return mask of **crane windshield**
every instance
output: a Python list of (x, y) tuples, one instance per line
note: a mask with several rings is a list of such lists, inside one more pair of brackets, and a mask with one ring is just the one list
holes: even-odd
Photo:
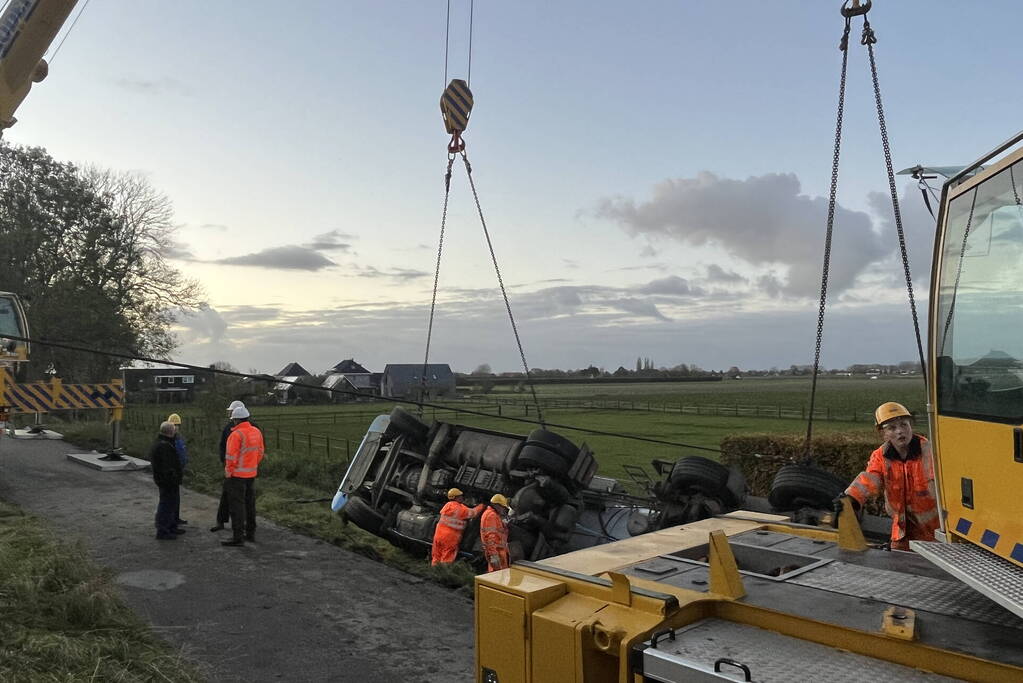
[(1020, 160), (952, 199), (948, 206), (934, 329), (937, 357), (938, 411), (942, 414), (1005, 422), (1023, 422), (1023, 200), (1023, 160)]
[(0, 295), (0, 337), (11, 336), (25, 336), (22, 326), (22, 320), (19, 309), (12, 295)]

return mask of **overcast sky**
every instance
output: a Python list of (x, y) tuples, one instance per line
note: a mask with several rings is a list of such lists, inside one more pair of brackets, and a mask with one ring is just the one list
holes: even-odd
[[(537, 367), (633, 366), (638, 355), (660, 366), (693, 363), (712, 369), (782, 366), (812, 362), (839, 68), (840, 3), (817, 0), (774, 2), (477, 1), (470, 82), (477, 103), (465, 138), (481, 200), (530, 364)], [(445, 0), (267, 2), (256, 0), (92, 0), (53, 62), (48, 79), (33, 88), (6, 140), (45, 147), (59, 159), (140, 172), (172, 200), (180, 227), (173, 263), (208, 291), (209, 308), (180, 320), (178, 360), (204, 364), (223, 359), (240, 368), (274, 372), (292, 360), (315, 372), (351, 356), (374, 371), (394, 362), (422, 362), (439, 232), (447, 142), (437, 105), (444, 80)], [(871, 17), (896, 170), (917, 164), (966, 164), (1017, 131), (1023, 97), (1017, 89), (1019, 4), (1013, 1), (877, 0)], [(865, 55), (856, 21), (851, 55), (846, 130), (823, 361), (827, 366), (914, 359), (915, 350)], [(453, 180), (431, 360), (466, 371), (486, 362), (496, 370), (518, 370), (519, 360), (464, 170), (458, 163)], [(934, 228), (912, 180), (898, 180), (917, 290), (924, 310)], [(453, 0), (448, 78), (467, 76), (468, 0)]]

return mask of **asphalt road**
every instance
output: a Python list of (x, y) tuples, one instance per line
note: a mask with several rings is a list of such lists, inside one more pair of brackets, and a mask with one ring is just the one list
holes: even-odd
[(256, 543), (239, 549), (219, 546), (227, 532), (210, 533), (217, 500), (188, 490), (182, 490), (182, 517), (190, 522), (187, 533), (174, 542), (156, 541), (153, 518), (158, 494), (148, 472), (101, 472), (65, 459), (75, 449), (64, 442), (14, 440), (0, 437), (0, 498), (50, 521), (66, 541), (82, 540), (99, 563), (114, 571), (128, 604), (212, 681), (371, 681), (375, 683), (472, 680), (473, 667), (473, 613), (471, 601), (448, 590), (331, 545), (282, 529), (260, 518)]

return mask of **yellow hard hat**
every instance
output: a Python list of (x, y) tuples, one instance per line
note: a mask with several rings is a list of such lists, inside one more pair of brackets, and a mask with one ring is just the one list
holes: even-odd
[(490, 500), (491, 503), (501, 505), (505, 507), (509, 507), (509, 501), (504, 495), (500, 494), (495, 494)]
[(912, 418), (912, 414), (901, 404), (896, 402), (886, 402), (877, 408), (875, 412), (875, 425), (880, 426), (893, 419), (900, 417), (905, 417)]
[(456, 488), (451, 488), (447, 493), (448, 500), (452, 500), (456, 498), (464, 495), (460, 489)]
[(177, 412), (169, 415), (166, 421), (176, 425), (181, 425), (181, 419)]

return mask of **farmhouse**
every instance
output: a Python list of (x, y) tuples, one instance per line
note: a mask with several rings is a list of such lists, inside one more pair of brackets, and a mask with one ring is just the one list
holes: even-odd
[(454, 396), (456, 392), (456, 379), (448, 364), (430, 364), (426, 366), (425, 381), (425, 396), (422, 389), (424, 385), (423, 374), (424, 364), (387, 364), (384, 370), (380, 387), (380, 395), (385, 397), (402, 398), (415, 398), (431, 399), (448, 396)]

